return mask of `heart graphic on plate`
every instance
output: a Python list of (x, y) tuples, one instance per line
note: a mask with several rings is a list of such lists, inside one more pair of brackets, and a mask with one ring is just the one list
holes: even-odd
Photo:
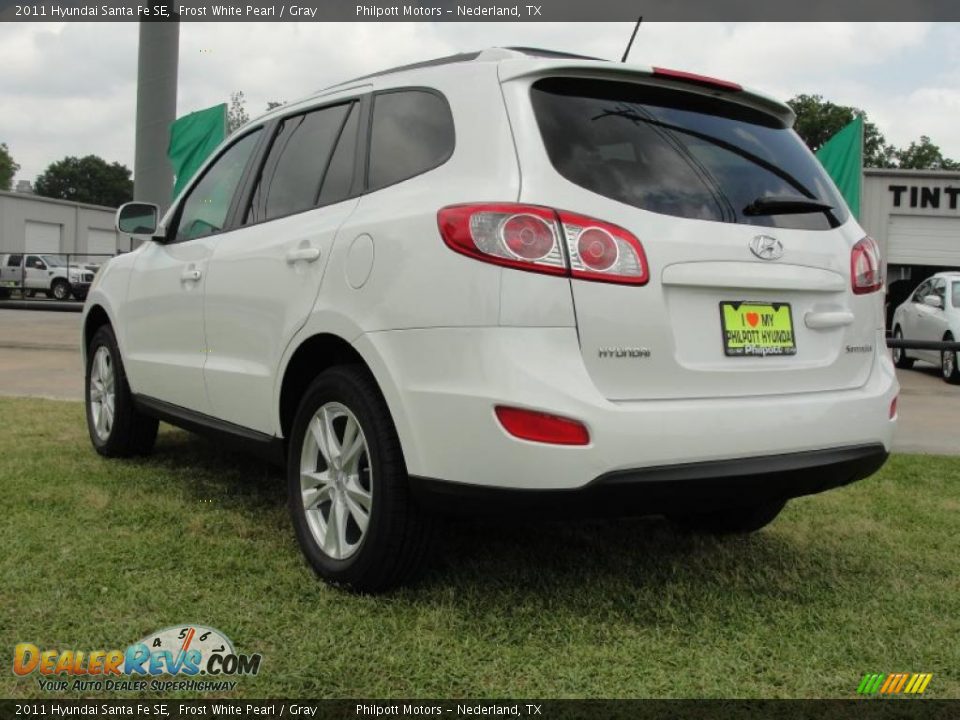
[(756, 327), (759, 321), (759, 314), (755, 312), (748, 312), (745, 316), (746, 320), (751, 327)]

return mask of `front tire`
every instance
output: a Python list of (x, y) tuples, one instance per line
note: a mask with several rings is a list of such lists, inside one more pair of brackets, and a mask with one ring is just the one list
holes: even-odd
[(358, 592), (382, 592), (407, 581), (422, 567), (431, 534), (431, 520), (412, 499), (400, 444), (387, 407), (373, 378), (360, 366), (343, 366), (324, 371), (310, 386), (302, 399), (291, 431), (288, 455), (288, 504), (298, 543), (312, 568), (322, 579)]
[(114, 333), (108, 324), (97, 329), (88, 349), (85, 379), (85, 398), (88, 432), (95, 450), (101, 455), (108, 457), (125, 457), (148, 454), (153, 448), (157, 436), (158, 420), (137, 411), (128, 384)]
[(671, 520), (683, 528), (691, 532), (720, 535), (747, 534), (755, 532), (770, 524), (786, 506), (786, 500), (775, 500), (746, 506), (714, 511), (673, 516)]
[[(960, 384), (960, 367), (958, 367), (958, 355), (957, 351), (949, 350), (941, 350), (941, 372), (942, 376), (947, 383), (954, 384)], [(954, 342), (952, 334), (948, 333), (944, 338), (944, 342)]]
[(51, 286), (51, 293), (53, 298), (59, 301), (64, 301), (69, 299), (71, 294), (71, 286), (69, 282), (63, 279), (56, 279)]
[[(902, 369), (909, 369), (913, 367), (915, 360), (912, 358), (907, 357), (905, 349), (897, 347), (893, 349), (893, 360), (896, 367)], [(901, 327), (897, 326), (894, 331), (894, 338), (901, 341), (903, 338)]]

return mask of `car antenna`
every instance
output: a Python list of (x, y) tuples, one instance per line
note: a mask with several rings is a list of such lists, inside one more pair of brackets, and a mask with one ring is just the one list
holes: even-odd
[(628, 56), (638, 31), (642, 23), (643, 17), (641, 14), (638, 19), (636, 23), (629, 41), (627, 46), (622, 56), (621, 63), (626, 63)]

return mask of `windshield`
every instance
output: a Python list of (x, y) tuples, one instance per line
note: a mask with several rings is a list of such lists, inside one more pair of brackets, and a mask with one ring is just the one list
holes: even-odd
[[(820, 164), (795, 133), (768, 114), (713, 97), (632, 83), (571, 78), (548, 78), (532, 85), (532, 104), (550, 160), (559, 173), (572, 182), (607, 197), (646, 210), (679, 217), (765, 226), (821, 230), (841, 225), (848, 217), (846, 206)], [(766, 212), (743, 212), (765, 197), (810, 199), (831, 206), (831, 210), (812, 208), (807, 212), (781, 213), (772, 202)]]
[(62, 255), (43, 255), (42, 257), (48, 265), (56, 267), (65, 267), (67, 263), (66, 257)]

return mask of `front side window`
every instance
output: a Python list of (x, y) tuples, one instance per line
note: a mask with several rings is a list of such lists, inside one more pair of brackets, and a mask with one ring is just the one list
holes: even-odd
[(923, 302), (923, 298), (930, 293), (932, 284), (930, 280), (924, 282), (916, 289), (912, 298), (912, 302), (922, 304)]
[(35, 269), (46, 269), (46, 265), (39, 256), (27, 256), (27, 261), (26, 263), (27, 267)]
[(402, 90), (379, 93), (374, 99), (368, 171), (368, 189), (372, 191), (400, 182), (440, 166), (452, 155), (455, 142), (453, 119), (447, 100), (437, 93), (425, 90)]
[(197, 184), (192, 188), (182, 204), (175, 240), (180, 241), (193, 239), (217, 233), (225, 226), (230, 206), (247, 164), (254, 150), (261, 131), (257, 130), (239, 140), (229, 148), (210, 166)]
[(946, 306), (946, 281), (943, 279), (939, 279), (934, 282), (932, 293), (933, 294), (940, 297), (944, 307)]
[[(348, 116), (357, 115), (356, 103), (347, 103), (284, 119), (273, 141), (255, 190), (246, 218), (248, 224), (272, 219), (308, 210), (320, 204), (335, 148), (349, 121)], [(327, 192), (324, 204), (347, 197), (339, 192), (333, 193)], [(352, 183), (352, 158), (351, 154), (350, 179)]]
[[(562, 177), (595, 193), (641, 209), (677, 217), (773, 227), (820, 230), (840, 225), (848, 216), (845, 204), (817, 160), (793, 131), (768, 114), (716, 98), (675, 90), (624, 82), (557, 77), (537, 81), (530, 90), (533, 109), (550, 162)], [(831, 206), (789, 215), (772, 207), (771, 197), (797, 198)]]

